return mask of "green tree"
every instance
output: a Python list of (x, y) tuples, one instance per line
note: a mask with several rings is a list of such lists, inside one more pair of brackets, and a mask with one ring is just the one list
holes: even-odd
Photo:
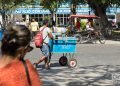
[(14, 9), (18, 6), (22, 5), (29, 4), (33, 1), (31, 0), (0, 0), (0, 13), (2, 16), (3, 26), (5, 27), (6, 24), (5, 17), (8, 13), (9, 11), (10, 13), (10, 10)]
[(86, 0), (86, 1), (90, 7), (93, 11), (95, 15), (100, 17), (100, 21), (98, 22), (100, 22), (100, 26), (103, 30), (103, 31), (106, 35), (110, 35), (108, 33), (108, 31), (111, 27), (111, 25), (108, 21), (108, 19), (106, 13), (107, 9), (111, 7), (116, 7), (116, 8), (120, 6), (120, 0)]
[(60, 5), (59, 2), (59, 0), (40, 0), (40, 6), (42, 6), (42, 8), (43, 8), (50, 11), (51, 14), (55, 13)]
[(62, 3), (68, 3), (70, 6), (71, 14), (76, 14), (76, 8), (81, 4), (85, 4), (85, 1), (83, 0), (66, 0)]
[(44, 9), (48, 9), (49, 10), (51, 14), (55, 13), (57, 10), (61, 5), (61, 4), (65, 2), (65, 0), (40, 0), (40, 7), (41, 5)]
[(116, 7), (116, 8), (120, 6), (120, 0), (65, 0), (65, 2), (70, 4), (71, 12), (72, 14), (76, 14), (76, 7), (80, 4), (88, 4), (89, 6), (93, 11), (95, 15), (100, 17), (99, 23), (101, 28), (102, 28), (104, 33), (107, 35), (110, 35), (108, 33), (108, 29), (112, 28), (111, 27), (111, 25), (108, 21), (108, 19), (106, 13), (107, 9), (111, 7)]
[(53, 20), (55, 21), (55, 14), (60, 6), (64, 1), (65, 0), (40, 0), (40, 7), (41, 5), (43, 9), (49, 10), (52, 16), (51, 15), (52, 19)]

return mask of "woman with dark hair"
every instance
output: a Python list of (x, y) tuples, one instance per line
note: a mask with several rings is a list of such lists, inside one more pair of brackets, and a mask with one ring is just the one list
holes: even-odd
[(2, 55), (0, 59), (0, 86), (41, 86), (42, 84), (39, 78), (39, 76), (36, 70), (33, 66), (31, 62), (28, 60), (24, 60), (24, 57), (26, 54), (28, 52), (33, 49), (32, 48), (30, 45), (31, 35), (29, 29), (23, 25), (9, 25), (4, 33), (4, 34), (1, 45), (1, 49)]

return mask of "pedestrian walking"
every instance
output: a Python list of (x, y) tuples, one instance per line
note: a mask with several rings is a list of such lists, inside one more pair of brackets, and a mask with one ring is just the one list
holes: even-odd
[(39, 28), (39, 26), (38, 22), (34, 19), (32, 19), (32, 22), (31, 22), (29, 27), (32, 33), (32, 39), (33, 39), (37, 32)]
[(37, 68), (37, 65), (43, 61), (45, 62), (45, 67), (46, 69), (50, 69), (50, 64), (51, 56), (49, 44), (49, 40), (54, 38), (53, 37), (53, 36), (49, 27), (48, 28), (49, 23), (48, 20), (44, 20), (43, 23), (43, 25), (40, 29), (40, 31), (43, 30), (43, 40), (44, 38), (43, 45), (40, 47), (40, 51), (41, 50), (43, 55), (40, 59), (40, 60), (34, 63), (36, 66)]
[(31, 62), (27, 59), (28, 60), (24, 60), (24, 56), (33, 49), (30, 45), (31, 35), (30, 31), (29, 30), (26, 26), (22, 25), (11, 25), (9, 26), (8, 26), (4, 33), (4, 34), (1, 44), (1, 48), (2, 56), (0, 58), (0, 86), (42, 86), (42, 84), (39, 78), (39, 76), (36, 70), (33, 66)]

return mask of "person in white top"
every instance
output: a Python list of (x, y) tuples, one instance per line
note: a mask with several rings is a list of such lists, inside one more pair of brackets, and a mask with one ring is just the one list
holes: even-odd
[(32, 37), (33, 39), (35, 35), (36, 35), (39, 28), (39, 25), (37, 21), (34, 20), (36, 19), (32, 19), (32, 22), (30, 24), (30, 26), (29, 26), (32, 33)]
[(53, 36), (51, 32), (50, 28), (48, 28), (48, 24), (49, 24), (48, 20), (44, 20), (43, 25), (40, 29), (40, 32), (43, 28), (43, 37), (44, 41), (42, 46), (40, 47), (40, 51), (41, 50), (43, 55), (38, 62), (34, 63), (36, 66), (37, 68), (37, 65), (43, 61), (45, 62), (45, 68), (48, 69), (50, 68), (50, 63), (51, 57), (50, 48), (48, 42), (49, 44), (49, 39), (53, 39)]
[(94, 30), (93, 24), (93, 20), (88, 19), (88, 22), (86, 24), (86, 29), (92, 31)]
[(100, 30), (97, 29), (94, 25), (93, 19), (88, 19), (88, 21), (86, 25), (86, 28), (90, 33), (91, 36), (93, 34), (96, 35), (96, 37), (99, 37)]

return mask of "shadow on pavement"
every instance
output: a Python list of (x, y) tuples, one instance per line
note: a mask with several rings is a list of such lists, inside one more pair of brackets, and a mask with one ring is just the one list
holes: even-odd
[[(51, 63), (50, 67), (60, 67), (62, 66), (58, 63)], [(38, 68), (40, 68), (44, 69), (45, 68), (44, 65), (38, 65), (37, 69)], [(65, 66), (64, 65), (64, 67), (65, 67)]]
[[(120, 72), (120, 65), (97, 65), (93, 66), (81, 67), (71, 68), (60, 66), (56, 63), (54, 64), (53, 65), (51, 70), (48, 70), (38, 69), (38, 71), (40, 74), (41, 80), (43, 81), (43, 85), (46, 86), (113, 86), (113, 82), (114, 82), (112, 75), (113, 77), (113, 74), (119, 74)], [(120, 77), (119, 75), (118, 77)], [(115, 86), (117, 86), (116, 84)], [(120, 86), (119, 84), (118, 86)]]

